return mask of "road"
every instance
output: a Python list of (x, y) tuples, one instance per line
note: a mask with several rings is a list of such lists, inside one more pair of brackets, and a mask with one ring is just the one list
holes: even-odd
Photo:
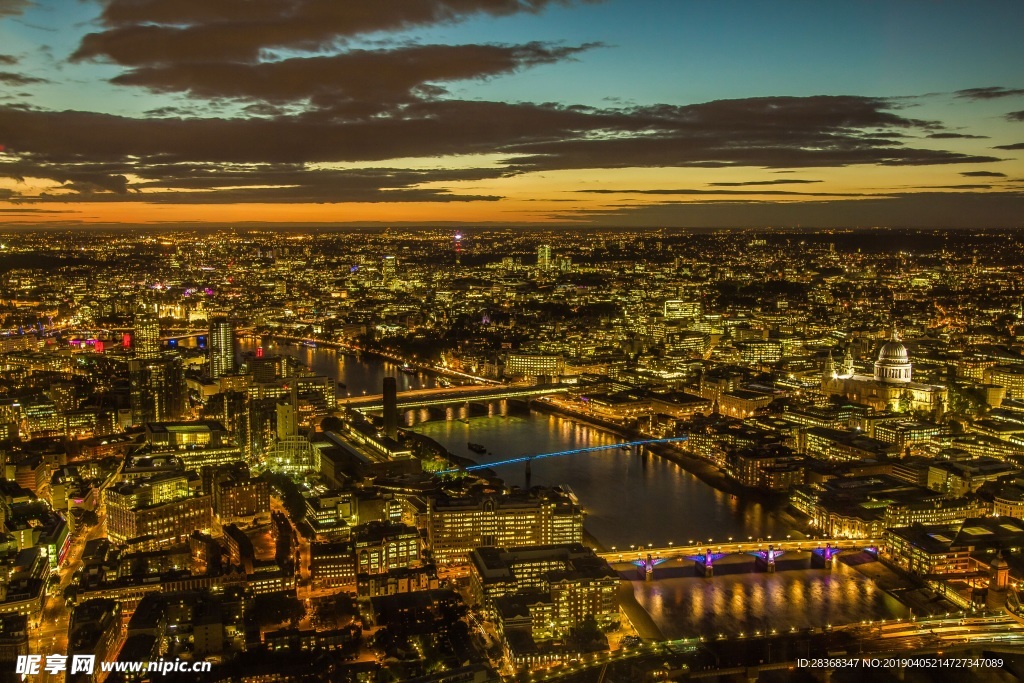
[[(65, 563), (57, 572), (60, 579), (59, 584), (48, 592), (40, 617), (39, 627), (32, 630), (30, 641), (30, 653), (43, 655), (54, 654), (68, 654), (68, 630), (70, 611), (64, 603), (64, 590), (70, 585), (75, 573), (82, 565), (82, 555), (86, 543), (97, 538), (105, 537), (105, 514), (100, 514), (98, 523), (83, 535), (79, 533), (69, 548)], [(60, 674), (49, 674), (41, 672), (39, 680), (44, 683), (59, 680)]]

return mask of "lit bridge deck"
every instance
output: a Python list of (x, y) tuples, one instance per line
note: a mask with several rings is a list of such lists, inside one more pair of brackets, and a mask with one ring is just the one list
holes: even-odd
[(646, 445), (687, 441), (687, 437), (670, 437), (672, 438), (649, 439), (609, 444), (534, 455), (521, 456), (498, 461), (476, 464), (460, 468), (455, 468), (442, 471), (441, 475), (463, 471), (473, 471), (498, 467), (520, 463), (528, 463), (535, 460), (570, 455), (616, 449), (637, 447)]
[[(398, 408), (405, 409), (480, 401), (485, 401), (512, 398), (533, 397), (567, 392), (568, 387), (562, 386), (536, 387), (537, 386), (521, 387), (465, 386), (414, 390), (400, 393), (397, 398)], [(339, 401), (339, 405), (363, 411), (378, 411), (383, 409), (383, 395), (377, 394)]]
[(882, 539), (869, 538), (859, 539), (840, 538), (786, 539), (759, 538), (745, 541), (736, 540), (714, 539), (710, 542), (693, 542), (682, 545), (672, 545), (665, 547), (651, 547), (644, 545), (622, 548), (614, 548), (610, 551), (597, 553), (609, 562), (629, 562), (644, 558), (649, 554), (654, 558), (667, 559), (680, 558), (684, 560), (711, 550), (716, 553), (731, 554), (749, 553), (766, 550), (770, 546), (779, 551), (799, 552), (798, 551), (810, 552), (830, 544), (832, 548), (838, 551), (858, 550), (882, 545)]

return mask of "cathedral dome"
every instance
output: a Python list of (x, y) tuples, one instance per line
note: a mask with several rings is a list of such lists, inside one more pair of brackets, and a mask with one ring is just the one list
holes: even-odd
[(909, 362), (909, 354), (907, 348), (900, 342), (896, 340), (891, 340), (882, 346), (879, 355), (878, 360), (900, 363), (905, 363)]
[(878, 358), (875, 364), (875, 380), (886, 383), (902, 383), (911, 381), (912, 373), (912, 368), (909, 358), (909, 354), (905, 345), (901, 343), (894, 332), (891, 339), (881, 347)]

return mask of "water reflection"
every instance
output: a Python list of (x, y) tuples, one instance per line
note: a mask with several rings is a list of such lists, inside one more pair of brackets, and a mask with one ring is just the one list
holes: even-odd
[[(675, 464), (653, 456), (615, 449), (601, 452), (537, 460), (532, 463), (532, 484), (568, 484), (577, 493), (588, 513), (586, 527), (605, 547), (688, 542), (692, 539), (761, 538), (771, 535), (783, 536), (788, 532), (779, 512), (759, 503), (744, 501), (710, 487)], [(484, 463), (524, 455), (561, 451), (615, 443), (621, 438), (562, 417), (532, 411), (500, 417), (418, 423), (415, 430), (439, 441), (453, 452)], [(517, 465), (503, 467), (497, 472), (512, 484), (525, 484), (525, 467)], [(479, 456), (467, 449), (468, 441), (485, 445), (493, 454)]]
[(647, 610), (666, 638), (674, 639), (721, 633), (734, 634), (762, 631), (813, 628), (871, 620), (890, 619), (908, 616), (907, 609), (853, 569), (840, 563), (833, 571), (806, 569), (783, 571), (773, 574), (751, 573), (720, 576), (710, 579), (685, 577), (662, 579), (652, 582), (634, 581), (634, 593), (639, 603)]
[[(358, 357), (330, 348), (316, 348), (289, 345), (282, 342), (274, 342), (270, 346), (270, 340), (263, 340), (268, 345), (264, 347), (266, 355), (286, 355), (297, 359), (315, 372), (346, 384), (345, 388), (339, 388), (339, 398), (344, 399), (348, 393), (353, 397), (381, 393), (383, 378), (387, 376), (396, 377), (399, 392), (437, 386), (435, 378), (420, 373), (413, 375), (401, 372), (399, 364), (369, 356)], [(250, 338), (239, 339), (240, 353), (253, 352), (259, 344)]]
[[(665, 459), (617, 450), (540, 460), (533, 463), (532, 484), (568, 484), (577, 493), (588, 513), (586, 527), (603, 545), (623, 548), (633, 544), (684, 543), (692, 539), (784, 536), (788, 529), (777, 510), (718, 491)], [(464, 404), (405, 412), (403, 424), (437, 440), (453, 452), (482, 461), (616, 443), (620, 438), (565, 418), (517, 408), (510, 411), (506, 401), (487, 408), (487, 417), (476, 417)], [(338, 396), (380, 393), (384, 376), (397, 377), (399, 391), (436, 386), (433, 377), (400, 373), (398, 365), (367, 355), (357, 357), (331, 349), (275, 344), (266, 348), (266, 353), (292, 355), (318, 372), (346, 384)], [(523, 467), (506, 467), (499, 472), (511, 484), (526, 484)], [(494, 454), (481, 456), (467, 450), (467, 442), (482, 444)], [(253, 351), (257, 345), (252, 339), (242, 339), (240, 351)], [(421, 422), (442, 417), (443, 421)]]

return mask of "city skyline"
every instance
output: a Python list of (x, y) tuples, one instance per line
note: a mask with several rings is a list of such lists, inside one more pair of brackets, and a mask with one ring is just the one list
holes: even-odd
[(812, 4), (509, 0), (433, 0), (409, 5), (382, 1), (360, 9), (314, 0), (283, 3), (171, 2), (166, 0), (91, 2), (1, 0), (0, 16), (0, 221), (13, 225), (320, 224), (332, 225), (525, 224), (661, 227), (833, 226), (1016, 227), (1023, 207), (1024, 87), (1017, 72), (1024, 50), (1014, 34), (1024, 14), (1018, 3), (908, 3), (819, 6)]

